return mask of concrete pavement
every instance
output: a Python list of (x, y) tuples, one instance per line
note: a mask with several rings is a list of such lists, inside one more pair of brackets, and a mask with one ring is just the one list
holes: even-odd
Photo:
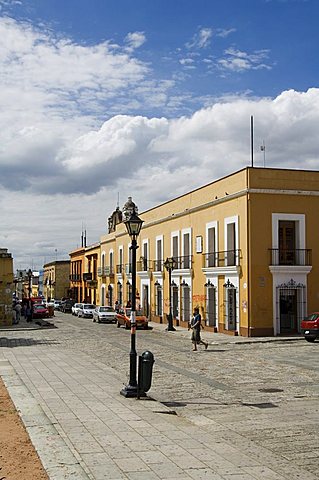
[[(248, 441), (231, 429), (231, 423), (238, 420), (238, 412), (227, 417), (229, 428), (212, 419), (203, 425), (200, 417), (191, 421), (176, 414), (171, 408), (150, 399), (140, 400), (123, 398), (119, 393), (122, 387), (119, 372), (91, 357), (86, 353), (69, 348), (44, 336), (36, 336), (32, 343), (26, 343), (22, 330), (17, 328), (0, 332), (0, 373), (17, 408), (46, 470), (51, 480), (114, 479), (165, 480), (200, 479), (223, 480), (277, 480), (290, 479), (311, 480), (318, 477), (272, 451)], [(244, 339), (204, 331), (203, 336), (212, 344), (219, 343), (279, 341), (277, 339)], [(165, 325), (153, 324), (153, 328), (160, 334), (189, 337), (189, 331), (178, 327), (176, 332), (165, 332)], [(28, 324), (28, 339), (32, 338), (32, 327)], [(249, 406), (241, 408), (249, 417)]]

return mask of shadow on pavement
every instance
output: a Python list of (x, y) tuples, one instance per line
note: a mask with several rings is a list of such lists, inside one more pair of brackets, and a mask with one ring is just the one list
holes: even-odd
[(47, 340), (36, 340), (32, 338), (14, 338), (0, 337), (0, 348), (3, 347), (11, 348), (18, 347), (25, 347), (37, 345), (57, 345), (61, 343), (59, 342)]

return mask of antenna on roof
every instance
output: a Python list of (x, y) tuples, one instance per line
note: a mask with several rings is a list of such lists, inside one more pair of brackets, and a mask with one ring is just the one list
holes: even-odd
[(252, 114), (251, 117), (250, 121), (251, 127), (251, 167), (253, 167), (254, 157), (254, 151), (253, 153), (254, 145), (254, 120)]
[(263, 166), (265, 169), (266, 157), (266, 149), (265, 142), (263, 139), (263, 143), (260, 147), (260, 149), (263, 153)]

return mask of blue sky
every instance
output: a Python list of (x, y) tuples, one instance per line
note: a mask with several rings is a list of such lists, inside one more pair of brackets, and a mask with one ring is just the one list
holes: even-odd
[[(318, 65), (318, 33), (319, 3), (315, 0), (225, 0), (221, 2), (210, 0), (55, 0), (0, 0), (0, 107), (0, 169), (0, 202), (2, 206), (4, 230), (0, 237), (0, 244), (13, 252), (17, 265), (38, 267), (56, 257), (63, 258), (79, 243), (82, 223), (87, 227), (89, 242), (95, 242), (106, 230), (106, 220), (116, 205), (118, 196), (122, 205), (128, 196), (133, 196), (141, 211), (243, 167), (250, 163), (250, 116), (255, 115), (255, 164), (262, 167), (264, 158), (259, 145), (266, 143), (266, 166), (318, 169), (318, 151), (317, 128), (319, 117)], [(33, 229), (38, 221), (42, 229)]]

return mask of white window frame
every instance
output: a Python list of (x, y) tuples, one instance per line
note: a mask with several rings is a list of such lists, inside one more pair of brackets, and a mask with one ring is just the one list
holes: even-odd
[(279, 249), (279, 221), (293, 221), (299, 224), (296, 230), (296, 248), (301, 249), (305, 249), (306, 242), (305, 227), (305, 214), (298, 214), (276, 213), (272, 213), (272, 249)]
[[(228, 243), (228, 234), (227, 236), (228, 230), (228, 225), (233, 224), (235, 224), (235, 252), (239, 250), (239, 217), (237, 214), (236, 216), (228, 217), (224, 219), (224, 250), (225, 252), (229, 250)], [(235, 264), (237, 264), (237, 257), (235, 260)], [(235, 255), (236, 257), (236, 252)]]
[(173, 255), (173, 238), (176, 237), (178, 238), (178, 248), (177, 257), (180, 257), (180, 232), (178, 229), (177, 231), (171, 232), (171, 250), (170, 248), (171, 254), (171, 258)]
[[(161, 261), (163, 265), (164, 259), (164, 236), (162, 235), (158, 235), (160, 236), (156, 236), (155, 241), (155, 252), (156, 266), (159, 261)], [(161, 241), (161, 259), (158, 258), (158, 254), (157, 245), (158, 241)], [(159, 270), (155, 269), (158, 271), (161, 271)]]

